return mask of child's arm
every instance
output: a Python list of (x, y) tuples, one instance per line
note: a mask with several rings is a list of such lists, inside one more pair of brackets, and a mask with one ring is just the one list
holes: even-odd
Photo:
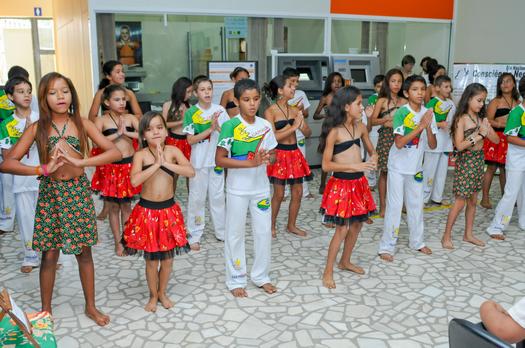
[(487, 138), (488, 139), (492, 142), (496, 144), (498, 144), (500, 140), (499, 137), (494, 130), (490, 124), (488, 119), (484, 118), (482, 122), (479, 133), (483, 138)]
[(130, 138), (138, 139), (138, 134), (139, 122), (137, 118), (132, 115), (128, 115), (128, 117), (127, 117), (130, 121), (132, 126), (134, 129), (135, 130), (131, 132), (126, 129), (125, 124), (124, 122), (122, 134)]
[(495, 114), (497, 109), (498, 104), (498, 100), (495, 98), (491, 100), (491, 101), (487, 107), (487, 112), (486, 114), (490, 124), (493, 127), (500, 128), (504, 128), (506, 124), (507, 118), (508, 117), (501, 117), (495, 118)]
[(498, 304), (492, 301), (485, 301), (480, 308), (480, 314), (482, 322), (489, 332), (506, 341), (511, 343), (515, 343), (524, 339), (525, 339), (525, 329), (521, 326)]
[(323, 95), (320, 99), (319, 103), (314, 113), (313, 118), (314, 120), (318, 120), (322, 119), (326, 117), (326, 115), (321, 115), (321, 112), (326, 104), (326, 97), (324, 96)]
[(148, 168), (143, 171), (143, 151), (139, 151), (134, 154), (132, 167), (130, 173), (130, 182), (133, 187), (137, 187), (144, 183), (148, 179), (161, 167), (161, 158), (156, 158), (155, 163)]
[[(424, 131), (428, 127), (430, 127), (433, 115), (431, 110), (427, 110), (427, 111), (422, 118), (420, 122), (416, 128), (408, 134), (406, 135), (395, 134), (395, 144), (398, 149), (401, 149)], [(432, 133), (433, 143), (433, 147), (432, 146), (431, 139), (430, 135), (428, 140), (430, 149), (436, 147), (436, 138)], [(427, 132), (427, 135), (429, 135), (433, 132)]]
[(437, 139), (435, 133), (437, 133), (437, 126), (435, 122), (434, 114), (431, 109), (427, 110), (427, 115), (429, 112), (430, 116), (430, 122), (428, 126), (426, 128), (427, 139), (427, 143), (430, 149), (435, 149), (437, 146)]
[(218, 146), (216, 150), (215, 161), (216, 165), (225, 168), (250, 168), (257, 167), (264, 163), (270, 163), (270, 152), (266, 150), (259, 150), (255, 154), (253, 159), (241, 160), (233, 159), (228, 157), (229, 151), (222, 147)]
[(298, 128), (303, 134), (306, 138), (310, 137), (312, 134), (311, 128), (309, 126), (306, 120), (303, 112), (299, 111), (299, 112), (302, 116), (302, 120)]
[(162, 165), (166, 168), (174, 172), (179, 175), (191, 178), (195, 176), (195, 172), (194, 169), (187, 158), (184, 155), (177, 147), (173, 146), (167, 145), (164, 151), (168, 150), (171, 155), (172, 159), (174, 159), (176, 163), (165, 161)]
[(97, 116), (100, 108), (101, 100), (102, 90), (98, 90), (95, 95), (92, 102), (88, 115), (88, 119), (93, 122), (97, 119)]
[[(213, 114), (210, 128), (209, 128), (202, 132), (197, 134), (193, 134), (187, 133), (187, 140), (190, 145), (196, 144), (197, 143), (209, 137), (213, 131), (217, 129), (218, 127), (218, 118), (221, 112), (217, 112)], [(184, 124), (193, 122), (191, 119), (191, 115), (189, 115), (187, 110), (185, 116), (186, 122), (184, 122)]]
[(471, 141), (467, 139), (464, 138), (464, 131), (465, 127), (464, 122), (464, 118), (462, 115), (458, 122), (457, 121), (456, 129), (454, 135), (454, 144), (458, 151), (462, 151), (472, 146), (473, 145)]
[(322, 170), (326, 172), (360, 172), (370, 170), (374, 170), (376, 167), (376, 165), (370, 161), (365, 162), (353, 163), (337, 163), (332, 160), (333, 156), (333, 151), (334, 145), (336, 141), (337, 135), (337, 131), (334, 127), (327, 136), (325, 148), (323, 152), (322, 161)]
[(130, 90), (126, 90), (127, 98), (130, 103), (131, 108), (131, 112), (137, 119), (141, 118), (143, 114), (134, 92)]
[(379, 114), (381, 113), (382, 106), (387, 102), (387, 98), (379, 98), (374, 106), (374, 108), (371, 117), (371, 126), (382, 125), (386, 123), (391, 119), (388, 117), (379, 118)]

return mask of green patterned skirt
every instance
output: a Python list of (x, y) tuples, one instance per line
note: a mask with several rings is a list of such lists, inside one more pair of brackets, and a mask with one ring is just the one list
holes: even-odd
[(33, 240), (33, 250), (40, 251), (45, 251), (53, 249), (60, 249), (66, 254), (80, 254), (84, 246), (90, 247), (97, 243), (97, 233), (96, 216), (90, 188), (90, 181), (83, 175), (72, 179), (61, 181), (52, 179), (48, 177), (40, 177), (39, 192), (36, 211)]
[(377, 144), (376, 151), (378, 155), (378, 169), (382, 172), (387, 172), (388, 168), (388, 160), (389, 154), (391, 147), (394, 142), (393, 128), (389, 127), (381, 127), (378, 131), (379, 135)]
[(483, 150), (477, 150), (473, 151), (467, 150), (465, 151), (457, 152), (455, 164), (455, 174), (453, 184), (453, 195), (462, 197), (466, 199), (470, 197), (473, 193), (480, 192), (482, 188), (482, 182), (484, 174), (484, 155)]

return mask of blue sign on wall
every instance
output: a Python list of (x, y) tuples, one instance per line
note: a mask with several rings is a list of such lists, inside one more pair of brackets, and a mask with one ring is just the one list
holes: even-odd
[(37, 17), (41, 17), (43, 14), (42, 8), (40, 7), (34, 7), (34, 16)]

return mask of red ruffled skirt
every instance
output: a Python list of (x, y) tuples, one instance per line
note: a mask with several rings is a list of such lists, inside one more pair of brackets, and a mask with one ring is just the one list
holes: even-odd
[(186, 135), (182, 135), (171, 132), (169, 132), (169, 134), (165, 142), (167, 145), (171, 145), (175, 146), (180, 149), (187, 159), (190, 160), (191, 152), (191, 145), (188, 143)]
[(172, 198), (166, 201), (160, 202), (153, 202), (141, 198), (139, 202), (135, 206), (125, 226), (123, 236), (123, 243), (128, 254), (134, 254), (142, 250), (146, 259), (164, 259), (173, 257), (175, 253), (179, 254), (184, 251), (189, 251), (189, 246), (182, 212), (179, 206)]
[(498, 144), (494, 144), (494, 143), (487, 139), (484, 140), (484, 144), (483, 148), (485, 160), (485, 164), (491, 164), (499, 166), (504, 166), (506, 162), (506, 156), (508, 148), (508, 144), (507, 139), (503, 132), (499, 131), (495, 131), (500, 140)]
[[(91, 188), (93, 191), (100, 192), (102, 191), (103, 186), (104, 170), (105, 166), (97, 166), (91, 180)], [(91, 151), (91, 153), (90, 157), (93, 157), (98, 155), (102, 153), (103, 152), (101, 148), (97, 147), (93, 147)]]
[(287, 144), (277, 144), (275, 156), (276, 156), (275, 163), (267, 165), (267, 174), (271, 183), (281, 185), (303, 183), (303, 181), (312, 181), (313, 175), (305, 158), (296, 144), (289, 145)]
[(356, 221), (362, 222), (368, 219), (376, 209), (376, 206), (369, 188), (367, 179), (362, 172), (358, 173), (347, 173), (335, 172), (333, 176), (329, 179), (323, 194), (320, 211), (324, 215), (323, 222), (329, 224), (346, 225)]
[(133, 157), (126, 157), (120, 161), (105, 165), (103, 171), (101, 196), (106, 200), (118, 202), (123, 202), (130, 201), (133, 197), (141, 192), (141, 187), (132, 187), (130, 180), (130, 175)]

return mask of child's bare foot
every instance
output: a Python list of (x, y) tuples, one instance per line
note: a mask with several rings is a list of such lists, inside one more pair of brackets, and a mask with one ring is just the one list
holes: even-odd
[(272, 230), (271, 234), (272, 232), (272, 238), (276, 238), (277, 236), (277, 229), (274, 227), (272, 227), (271, 232)]
[(349, 262), (341, 262), (338, 264), (338, 268), (341, 270), (345, 270), (356, 273), (361, 275), (365, 274), (365, 272), (363, 268), (353, 264)]
[(150, 295), (150, 298), (148, 302), (145, 306), (144, 309), (148, 312), (156, 312), (157, 308), (157, 302), (160, 300), (156, 297), (151, 297)]
[(365, 222), (365, 223), (371, 225), (369, 224), (373, 224), (373, 220), (370, 218), (368, 218)]
[(469, 237), (465, 236), (463, 237), (463, 241), (471, 243), (477, 246), (484, 247), (485, 245), (485, 244), (482, 240), (478, 239), (473, 236)]
[(386, 253), (380, 253), (379, 256), (381, 260), (388, 262), (393, 262), (394, 260), (394, 259), (393, 255)]
[(291, 227), (292, 226), (288, 226), (287, 230), (288, 232), (302, 237), (306, 236), (306, 232), (302, 230), (295, 226)]
[(481, 200), (480, 202), (480, 206), (481, 206), (487, 209), (491, 209), (493, 208), (491, 203), (490, 200)]
[(309, 194), (304, 197), (304, 198), (309, 199), (313, 199), (316, 197), (311, 193), (309, 193)]
[(115, 248), (115, 254), (119, 257), (127, 256), (126, 255), (123, 245), (121, 243), (117, 242)]
[[(34, 267), (32, 266), (22, 266), (20, 269), (21, 272), (24, 273), (31, 273)], [(57, 268), (58, 270), (58, 266), (57, 264)]]
[(424, 254), (428, 255), (432, 254), (432, 250), (429, 248), (425, 246), (425, 247), (418, 249), (418, 251)]
[(325, 272), (323, 275), (322, 283), (324, 287), (328, 288), (329, 289), (335, 289), (336, 287), (335, 281), (333, 279), (333, 273), (329, 273), (329, 274)]
[(384, 218), (385, 214), (385, 210), (381, 209), (379, 213), (379, 216), (382, 218)]
[(193, 251), (199, 251), (200, 249), (200, 243), (192, 243), (194, 244), (190, 244), (190, 249)]
[(162, 305), (165, 309), (169, 309), (173, 307), (174, 305), (173, 303), (166, 294), (159, 294), (158, 299), (158, 300)]
[(266, 283), (259, 287), (262, 288), (266, 293), (270, 294), (274, 294), (273, 293), (277, 292), (277, 288), (272, 284), (270, 283)]
[(245, 289), (246, 288), (236, 288), (230, 291), (234, 297), (248, 297), (248, 295)]
[(85, 311), (86, 316), (93, 320), (97, 325), (102, 326), (106, 326), (110, 321), (110, 317), (106, 315), (101, 312), (95, 307), (87, 307), (86, 306)]
[(98, 220), (102, 220), (102, 221), (106, 219), (108, 215), (108, 213), (107, 209), (104, 209), (97, 215), (96, 219)]
[(505, 235), (503, 234), (492, 234), (489, 236), (493, 239), (498, 240), (505, 240)]
[(455, 248), (454, 247), (451, 239), (442, 239), (441, 242), (443, 248), (451, 250)]

